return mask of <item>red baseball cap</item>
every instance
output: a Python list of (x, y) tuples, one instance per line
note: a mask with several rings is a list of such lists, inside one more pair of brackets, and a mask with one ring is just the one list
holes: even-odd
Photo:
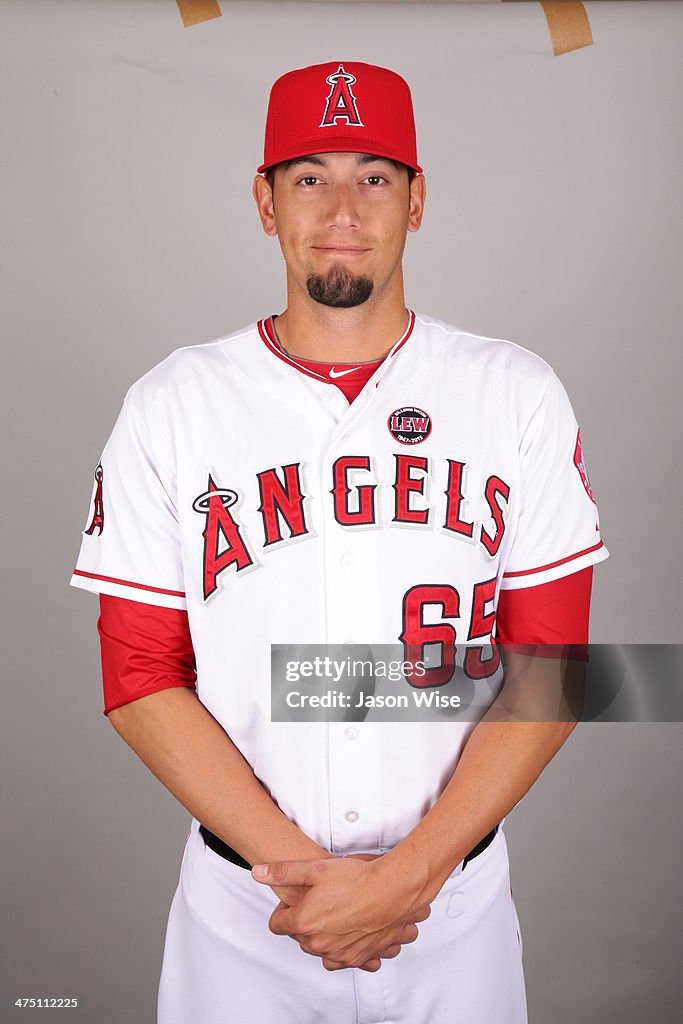
[(298, 157), (328, 152), (360, 152), (383, 157), (403, 163), (420, 173), (422, 169), (417, 162), (416, 137), (411, 93), (407, 82), (398, 74), (388, 69), (360, 62), (334, 61), (291, 71), (277, 79), (271, 89), (267, 115), (263, 164), (256, 169), (260, 173), (281, 162)]

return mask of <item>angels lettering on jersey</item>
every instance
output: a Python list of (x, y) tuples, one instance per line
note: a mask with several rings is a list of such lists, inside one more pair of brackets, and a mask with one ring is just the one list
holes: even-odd
[[(490, 560), (497, 555), (505, 533), (511, 486), (499, 475), (492, 472), (485, 480), (482, 495), (489, 523), (470, 520), (463, 515), (463, 504), (470, 496), (465, 494), (466, 463), (448, 458), (440, 468), (447, 478), (438, 523), (436, 509), (428, 504), (431, 459), (414, 454), (395, 453), (390, 518), (384, 523), (377, 498), (378, 482), (373, 460), (369, 455), (343, 455), (332, 464), (328, 480), (329, 512), (339, 525), (352, 530), (397, 525), (419, 528), (435, 526), (448, 535), (477, 545)], [(273, 547), (312, 534), (306, 506), (311, 497), (304, 489), (302, 463), (291, 463), (258, 471), (252, 484), (259, 497), (258, 511), (260, 515), (258, 535), (248, 534), (239, 512), (243, 496), (237, 488), (225, 487), (214, 471), (208, 471), (206, 489), (194, 498), (192, 509), (204, 517), (203, 540), (203, 588), (205, 602), (217, 591), (224, 573), (239, 574), (260, 565), (256, 551)]]

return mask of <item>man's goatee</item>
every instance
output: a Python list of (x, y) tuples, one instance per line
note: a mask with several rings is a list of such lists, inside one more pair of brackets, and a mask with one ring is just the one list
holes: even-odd
[(325, 274), (310, 274), (307, 279), (307, 287), (310, 297), (316, 302), (331, 307), (346, 308), (355, 307), (367, 301), (373, 291), (373, 281), (365, 275), (354, 276), (343, 264), (336, 264)]

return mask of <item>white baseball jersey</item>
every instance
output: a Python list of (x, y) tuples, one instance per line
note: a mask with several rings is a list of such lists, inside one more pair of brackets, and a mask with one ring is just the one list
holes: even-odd
[(544, 584), (607, 558), (574, 415), (562, 383), (545, 360), (512, 342), (473, 335), (426, 316), (411, 313), (408, 327), (351, 406), (330, 378), (301, 370), (277, 346), (265, 320), (210, 343), (178, 349), (131, 386), (97, 468), (91, 507), (72, 584), (90, 590), (187, 611), (196, 656), (198, 696), (234, 741), (283, 812), (320, 845), (336, 853), (394, 846), (419, 822), (447, 784), (474, 724), (468, 721), (364, 722), (350, 728), (342, 722), (271, 722), (270, 644), (403, 644), (407, 650), (441, 638), (465, 646), (492, 639), (499, 590)]

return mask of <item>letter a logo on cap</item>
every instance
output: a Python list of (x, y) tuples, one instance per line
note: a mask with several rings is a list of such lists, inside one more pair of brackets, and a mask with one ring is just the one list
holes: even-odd
[(331, 91), (327, 98), (325, 111), (320, 127), (334, 126), (338, 119), (346, 119), (347, 125), (363, 126), (357, 110), (356, 100), (350, 88), (356, 81), (356, 77), (346, 71), (340, 63), (338, 70), (325, 79), (332, 87)]

